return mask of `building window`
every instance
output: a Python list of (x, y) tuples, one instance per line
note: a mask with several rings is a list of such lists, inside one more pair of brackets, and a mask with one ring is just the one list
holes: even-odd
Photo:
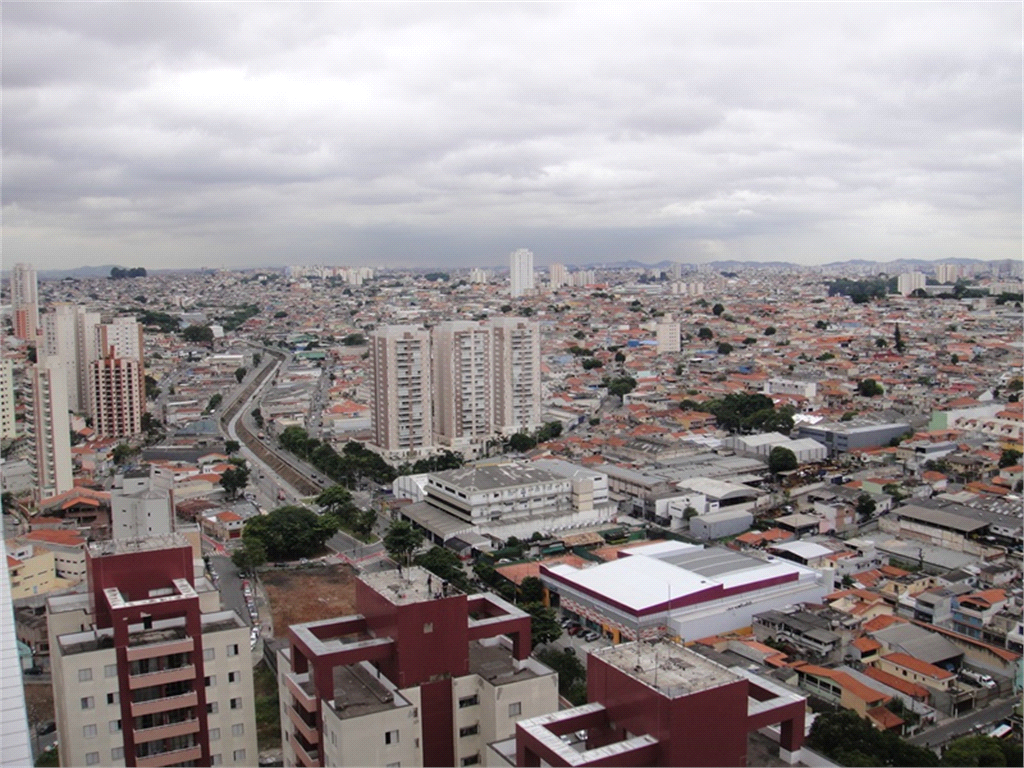
[(115, 692), (111, 693), (108, 693), (106, 699), (108, 705), (115, 705), (120, 703), (120, 699), (119, 692)]
[(459, 709), (473, 706), (479, 705), (479, 696), (476, 694), (468, 697), (460, 698), (458, 703)]
[(215, 650), (212, 646), (204, 649), (203, 653), (203, 657), (205, 661), (212, 661), (215, 657)]
[(214, 702), (207, 703), (206, 708), (208, 714), (217, 714), (219, 710), (219, 706), (218, 702), (214, 701)]
[(111, 678), (117, 676), (117, 665), (115, 664), (104, 665), (104, 674), (105, 678)]
[(428, 634), (433, 632), (433, 622), (428, 622), (423, 624), (423, 630), (424, 634)]
[(509, 717), (513, 717), (521, 715), (522, 709), (521, 702), (513, 702), (508, 705), (508, 713)]
[(232, 726), (232, 736), (240, 736), (244, 734), (244, 724), (236, 724)]
[(123, 747), (116, 747), (111, 750), (111, 757), (112, 761), (115, 761), (123, 759), (124, 753)]
[(93, 709), (95, 705), (95, 699), (91, 695), (86, 697), (82, 697), (80, 701), (81, 709), (84, 710)]
[(239, 648), (238, 644), (231, 644), (226, 647), (226, 652), (228, 657), (237, 656), (239, 652)]
[(461, 759), (461, 766), (469, 766), (479, 764), (480, 760), (479, 754), (473, 754), (475, 755), (468, 756)]
[(92, 672), (92, 668), (85, 668), (78, 671), (78, 678), (79, 682), (85, 682), (93, 680)]
[(119, 719), (109, 721), (108, 728), (108, 732), (112, 734), (119, 733), (122, 729), (122, 721)]
[(238, 710), (242, 708), (242, 698), (240, 697), (230, 699), (230, 708), (233, 710)]
[(392, 763), (386, 764), (386, 768), (401, 768), (401, 763), (399, 762), (396, 762)]
[(211, 766), (214, 766), (222, 764), (222, 754), (215, 754), (211, 756), (211, 760), (210, 762)]
[(239, 677), (240, 673), (236, 671), (232, 671), (234, 672), (229, 672), (228, 677), (228, 683), (235, 683), (239, 681)]
[(400, 732), (397, 730), (386, 731), (384, 740), (386, 745), (398, 744)]
[(233, 760), (237, 763), (244, 762), (246, 757), (246, 751), (247, 750), (243, 749), (233, 751)]
[(216, 676), (214, 675), (204, 677), (204, 683), (205, 687), (216, 686)]
[(473, 724), (475, 725), (460, 728), (459, 733), (460, 737), (466, 737), (476, 735), (478, 734), (479, 730), (478, 724)]
[(86, 754), (85, 759), (86, 765), (95, 765), (99, 764), (100, 760), (99, 752), (91, 752)]
[(221, 738), (220, 728), (211, 728), (208, 733), (208, 737), (210, 741), (215, 741)]
[(93, 738), (97, 736), (98, 730), (96, 724), (91, 724), (83, 726), (82, 730), (84, 738)]

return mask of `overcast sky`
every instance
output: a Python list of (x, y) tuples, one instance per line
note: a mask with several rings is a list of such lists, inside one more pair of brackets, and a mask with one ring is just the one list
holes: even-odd
[(448, 266), (504, 264), (514, 248), (531, 248), (538, 265), (626, 259), (696, 261), (723, 258), (820, 263), (851, 258), (1021, 258), (1022, 236), (1022, 6), (1020, 2), (611, 4), (53, 3), (3, 2), (3, 262), (31, 261), (40, 269), (106, 264), (149, 267), (248, 266), (295, 263)]

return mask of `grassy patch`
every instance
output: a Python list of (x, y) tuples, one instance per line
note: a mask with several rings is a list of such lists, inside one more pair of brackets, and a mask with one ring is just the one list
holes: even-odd
[(253, 671), (255, 706), (255, 714), (257, 729), (257, 743), (260, 751), (279, 748), (281, 744), (280, 715), (278, 687), (275, 673), (269, 668), (265, 662), (261, 662)]
[(52, 767), (55, 768), (60, 765), (59, 752), (59, 748), (54, 749), (49, 751), (45, 751), (40, 755), (34, 765), (38, 768), (44, 767), (48, 768)]

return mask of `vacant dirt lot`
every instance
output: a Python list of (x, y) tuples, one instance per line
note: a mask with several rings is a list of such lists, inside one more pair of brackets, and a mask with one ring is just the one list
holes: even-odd
[(31, 682), (24, 685), (27, 712), (30, 725), (35, 725), (54, 720), (54, 706), (52, 688), (51, 683), (41, 683)]
[(349, 565), (334, 565), (319, 565), (294, 569), (275, 569), (261, 572), (260, 577), (270, 603), (275, 636), (284, 638), (289, 625), (355, 613), (355, 586), (354, 571)]

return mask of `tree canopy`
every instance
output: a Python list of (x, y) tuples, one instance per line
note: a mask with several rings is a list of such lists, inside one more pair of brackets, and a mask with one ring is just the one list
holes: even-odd
[(221, 475), (220, 484), (231, 498), (237, 497), (238, 493), (247, 486), (250, 472), (248, 468), (241, 466), (237, 466), (226, 469)]
[(861, 396), (868, 397), (875, 397), (884, 394), (884, 389), (874, 378), (867, 378), (860, 381), (857, 386), (857, 391)]
[(792, 471), (797, 468), (798, 464), (797, 458), (793, 451), (783, 446), (777, 446), (769, 453), (769, 469), (771, 473), (776, 474), (782, 472)]
[(311, 510), (303, 506), (284, 506), (271, 511), (268, 515), (249, 518), (243, 530), (243, 540), (246, 545), (251, 541), (257, 541), (263, 546), (269, 559), (278, 560), (289, 560), (316, 555), (322, 548), (327, 539), (337, 532), (336, 520), (330, 515), (318, 516)]
[(415, 557), (413, 563), (425, 568), (456, 587), (466, 593), (472, 591), (461, 561), (455, 553), (442, 547), (434, 546), (430, 550)]
[(854, 766), (938, 766), (939, 759), (931, 750), (910, 744), (891, 731), (880, 731), (866, 718), (861, 718), (855, 711), (845, 709), (835, 713), (818, 713), (807, 741), (808, 746), (841, 765)]
[(423, 539), (423, 533), (404, 520), (392, 523), (384, 537), (383, 541), (385, 548), (391, 557), (401, 563), (408, 564), (412, 555), (419, 547)]
[(212, 329), (208, 326), (196, 325), (194, 324), (189, 326), (182, 331), (182, 336), (185, 341), (197, 343), (207, 343), (212, 342), (214, 337)]

